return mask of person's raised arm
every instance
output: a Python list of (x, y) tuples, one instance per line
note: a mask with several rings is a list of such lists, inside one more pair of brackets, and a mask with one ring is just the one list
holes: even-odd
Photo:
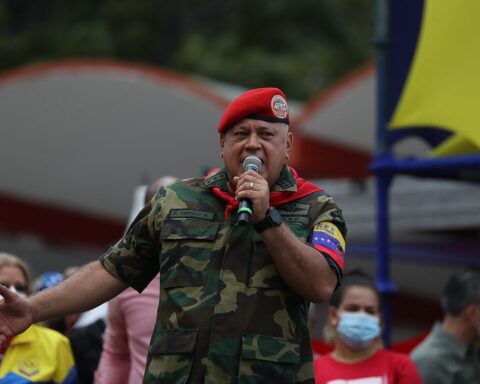
[(0, 342), (24, 331), (33, 323), (62, 317), (66, 315), (85, 311), (93, 308), (115, 296), (128, 286), (113, 276), (103, 267), (99, 261), (94, 261), (81, 268), (80, 270), (58, 285), (50, 289), (45, 290), (25, 300), (0, 284), (0, 294), (5, 298), (0, 303)]

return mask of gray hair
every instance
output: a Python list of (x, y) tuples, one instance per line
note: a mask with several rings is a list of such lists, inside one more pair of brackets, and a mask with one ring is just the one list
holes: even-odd
[(453, 273), (450, 277), (444, 289), (441, 300), (442, 307), (445, 313), (454, 316), (458, 316), (472, 303), (480, 305), (480, 273), (478, 270), (466, 269)]

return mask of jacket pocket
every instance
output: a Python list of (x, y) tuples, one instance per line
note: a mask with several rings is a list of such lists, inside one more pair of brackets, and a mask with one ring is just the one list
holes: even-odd
[(147, 368), (144, 383), (149, 383), (182, 384), (186, 383), (190, 375), (198, 332), (196, 329), (165, 329), (157, 332), (150, 348), (150, 359)]
[(161, 287), (166, 289), (171, 288), (175, 288), (200, 286), (205, 283), (207, 267), (211, 260), (212, 251), (218, 232), (219, 224), (197, 219), (173, 219), (164, 221), (161, 234), (162, 249), (160, 257)]
[(290, 384), (294, 382), (295, 369), (299, 362), (300, 358), (298, 340), (289, 340), (278, 337), (259, 335), (251, 335), (242, 337), (242, 346), (238, 377), (238, 384), (246, 384), (264, 382), (283, 384)]

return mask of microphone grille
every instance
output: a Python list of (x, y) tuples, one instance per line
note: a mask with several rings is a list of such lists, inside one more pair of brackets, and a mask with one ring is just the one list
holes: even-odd
[(244, 159), (243, 163), (242, 163), (244, 171), (253, 170), (259, 173), (262, 167), (262, 161), (256, 156), (248, 156), (248, 157)]

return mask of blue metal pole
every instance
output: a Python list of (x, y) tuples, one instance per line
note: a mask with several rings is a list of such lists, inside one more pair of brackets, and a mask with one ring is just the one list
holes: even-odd
[(392, 178), (390, 174), (385, 173), (377, 174), (376, 181), (376, 203), (377, 209), (376, 213), (377, 229), (376, 254), (376, 283), (381, 295), (381, 308), (384, 326), (383, 333), (384, 344), (388, 349), (391, 345), (391, 333), (392, 327), (390, 303), (391, 295), (397, 290), (390, 278), (390, 231), (388, 210), (389, 206), (389, 189)]
[(389, 0), (377, 0), (376, 17), (375, 41), (376, 51), (376, 73), (377, 77), (376, 108), (377, 119), (376, 124), (376, 156), (389, 156), (390, 154), (386, 129), (387, 117), (387, 101), (388, 95), (387, 91), (388, 75), (388, 60), (389, 38)]
[[(389, 189), (392, 178), (392, 170), (384, 169), (376, 172), (376, 220), (377, 226), (376, 237), (376, 282), (382, 298), (381, 307), (384, 325), (384, 331), (383, 335), (384, 343), (388, 349), (391, 345), (391, 321), (390, 298), (395, 289), (390, 279), (389, 265), (390, 261), (390, 237), (388, 209), (389, 205)], [(375, 41), (377, 54), (376, 59), (377, 81), (377, 114), (375, 162), (384, 160), (391, 157), (387, 134), (387, 112), (388, 58), (389, 32), (389, 0), (377, 0)]]

